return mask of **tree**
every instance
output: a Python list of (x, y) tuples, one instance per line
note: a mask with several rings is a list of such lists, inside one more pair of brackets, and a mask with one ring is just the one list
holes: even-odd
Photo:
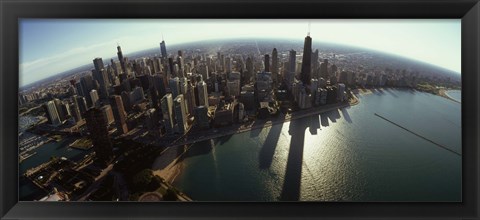
[(134, 176), (133, 182), (136, 188), (140, 190), (145, 189), (148, 187), (151, 182), (153, 178), (153, 174), (152, 170), (148, 169), (145, 169), (141, 171)]

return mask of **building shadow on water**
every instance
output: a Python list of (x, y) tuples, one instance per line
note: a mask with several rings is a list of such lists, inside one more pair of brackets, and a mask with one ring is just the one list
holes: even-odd
[(396, 98), (398, 98), (398, 95), (393, 92), (392, 89), (388, 88), (383, 89), (390, 94), (392, 96)]
[(313, 135), (317, 135), (317, 130), (320, 129), (320, 122), (318, 116), (319, 115), (314, 115), (309, 117), (310, 124), (309, 129), (311, 134)]
[(258, 119), (260, 120), (255, 120), (255, 121), (252, 126), (253, 127), (257, 127), (257, 126), (261, 127), (257, 129), (252, 129), (250, 132), (250, 136), (251, 138), (258, 137), (258, 136), (263, 129), (263, 125), (268, 121), (264, 119)]
[(329, 121), (327, 116), (328, 112), (326, 113), (321, 113), (320, 116), (320, 122), (322, 127), (328, 127), (329, 125)]
[[(268, 169), (271, 165), (276, 148), (282, 128), (284, 123), (280, 123), (276, 125), (273, 125), (270, 129), (265, 141), (259, 153), (259, 167), (262, 169)], [(282, 116), (278, 116), (285, 118), (285, 117), (282, 113)], [(260, 130), (262, 129), (257, 129)]]
[(303, 157), (304, 145), (305, 131), (308, 126), (309, 122), (308, 123), (309, 117), (291, 121), (289, 128), (289, 133), (291, 136), (290, 146), (287, 161), (285, 176), (282, 191), (280, 197), (280, 201), (298, 201), (300, 198), (300, 192)]
[(341, 117), (338, 110), (336, 109), (331, 111), (330, 111), (326, 113), (326, 115), (331, 122), (332, 120), (332, 123), (336, 123), (338, 119), (342, 118)]
[[(347, 110), (347, 108), (342, 108), (341, 111), (343, 116), (348, 123), (352, 123), (352, 122), (351, 118)], [(349, 106), (348, 108), (350, 108)]]

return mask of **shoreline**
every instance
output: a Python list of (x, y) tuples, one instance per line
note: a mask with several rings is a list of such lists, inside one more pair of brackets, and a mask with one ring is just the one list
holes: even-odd
[[(244, 124), (240, 125), (237, 127), (233, 125), (232, 127), (218, 128), (221, 129), (228, 129), (220, 133), (216, 128), (210, 128), (214, 132), (210, 134), (200, 134), (199, 133), (200, 137), (193, 137), (193, 140), (178, 141), (164, 147), (174, 147), (182, 145), (192, 144), (229, 135), (237, 134), (254, 130), (258, 129), (262, 129), (268, 127), (278, 124), (301, 118), (323, 113), (326, 112), (340, 109), (352, 106), (348, 101), (347, 102), (332, 104), (317, 108), (302, 110), (288, 114), (279, 113), (279, 115), (270, 119), (256, 120), (246, 125)], [(355, 104), (358, 104), (358, 98)], [(258, 122), (260, 124), (255, 124)]]
[[(162, 152), (156, 159), (152, 165), (153, 174), (162, 178), (167, 182), (173, 185), (176, 179), (182, 172), (185, 166), (183, 159), (183, 157), (194, 144), (200, 142), (223, 137), (223, 136), (232, 135), (269, 127), (279, 124), (302, 118), (348, 107), (356, 105), (359, 103), (359, 98), (354, 95), (354, 102), (347, 102), (332, 104), (321, 108), (302, 110), (285, 115), (283, 114), (269, 120), (261, 120), (261, 124), (255, 124), (255, 122), (250, 123), (247, 125), (242, 125), (237, 128), (234, 127), (227, 131), (222, 133), (216, 132), (212, 134), (204, 136), (201, 136), (200, 140), (192, 140), (181, 143), (175, 143), (169, 146), (167, 144), (167, 149)], [(182, 153), (178, 155), (174, 152), (177, 152), (179, 147), (183, 147), (186, 145), (190, 145), (186, 148), (184, 148)], [(166, 165), (166, 161), (172, 161)]]
[(459, 101), (448, 95), (447, 91), (450, 91), (446, 89), (439, 89), (438, 94), (440, 96), (455, 102), (461, 104), (461, 101)]

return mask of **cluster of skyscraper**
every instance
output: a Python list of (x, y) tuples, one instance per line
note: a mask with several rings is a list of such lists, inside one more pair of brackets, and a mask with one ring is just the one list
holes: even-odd
[(94, 70), (77, 80), (70, 80), (69, 99), (48, 101), (44, 107), (51, 125), (60, 126), (70, 115), (75, 124), (85, 119), (98, 158), (107, 163), (111, 156), (111, 143), (109, 139), (109, 125), (115, 122), (116, 134), (121, 135), (142, 124), (150, 133), (157, 137), (165, 135), (183, 135), (193, 127), (201, 129), (241, 122), (278, 113), (279, 101), (292, 101), (302, 108), (342, 101), (345, 89), (345, 85), (330, 86), (331, 82), (328, 78), (327, 59), (319, 66), (317, 50), (312, 54), (312, 39), (309, 35), (305, 39), (304, 50), (301, 63), (297, 62), (295, 51), (291, 50), (287, 61), (280, 61), (276, 47), (271, 54), (264, 55), (259, 63), (258, 57), (239, 54), (225, 55), (218, 52), (216, 56), (180, 51), (174, 56), (168, 56), (165, 41), (160, 42), (160, 56), (141, 58), (130, 61), (123, 54), (120, 46), (117, 46), (117, 61), (112, 59), (108, 66), (104, 64), (102, 58), (95, 58), (93, 62)]

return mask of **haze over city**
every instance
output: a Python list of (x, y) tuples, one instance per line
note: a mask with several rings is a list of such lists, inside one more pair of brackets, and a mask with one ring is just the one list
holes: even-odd
[(63, 72), (88, 63), (87, 61), (97, 57), (112, 58), (118, 42), (124, 51), (133, 52), (158, 47), (162, 39), (168, 40), (170, 46), (190, 42), (218, 39), (248, 38), (263, 39), (267, 38), (300, 40), (310, 29), (310, 35), (318, 42), (329, 42), (367, 48), (394, 54), (439, 66), (460, 73), (461, 59), (461, 23), (460, 19), (422, 20), (302, 20), (225, 20), (183, 19), (179, 20), (157, 19), (153, 20), (91, 19), (86, 20), (66, 19), (21, 19), (19, 23), (20, 27), (20, 87), (31, 83)]

